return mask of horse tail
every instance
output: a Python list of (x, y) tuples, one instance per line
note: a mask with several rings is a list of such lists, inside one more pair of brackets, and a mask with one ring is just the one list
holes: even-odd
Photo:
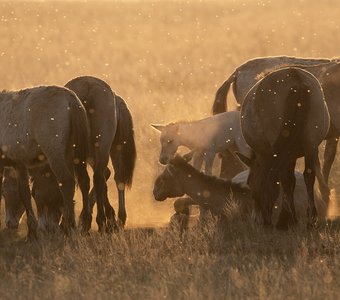
[(213, 102), (212, 112), (214, 115), (228, 111), (227, 104), (227, 95), (231, 84), (235, 81), (237, 69), (230, 75), (230, 76), (220, 87), (217, 91), (215, 97), (214, 104)]
[(75, 175), (78, 182), (85, 176), (87, 175), (86, 167), (87, 165), (87, 160), (89, 156), (89, 149), (90, 139), (89, 126), (86, 111), (77, 96), (78, 101), (72, 101), (70, 105), (71, 123), (71, 140), (73, 149), (73, 156)]
[(134, 136), (133, 122), (131, 114), (124, 100), (118, 96), (115, 96), (116, 101), (117, 115), (117, 129), (116, 133), (111, 150), (111, 157), (115, 173), (115, 178), (116, 182), (124, 183), (124, 185), (130, 188), (132, 184), (133, 175), (135, 166), (136, 156), (136, 147), (135, 143)]
[[(275, 148), (281, 153), (288, 153), (289, 149), (293, 147), (302, 132), (305, 115), (308, 110), (311, 96), (310, 89), (307, 85), (301, 82), (302, 83), (292, 86), (286, 101), (287, 105), (284, 115), (284, 120), (282, 129), (278, 139), (275, 144)], [(280, 155), (281, 157), (285, 155)]]

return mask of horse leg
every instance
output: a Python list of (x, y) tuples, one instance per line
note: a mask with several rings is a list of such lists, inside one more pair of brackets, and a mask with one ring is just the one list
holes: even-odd
[[(91, 215), (92, 215), (94, 204), (95, 204), (97, 200), (95, 199), (97, 198), (96, 194), (95, 189), (93, 186), (89, 194), (89, 207)], [(107, 182), (110, 176), (111, 176), (111, 172), (109, 168), (107, 167), (105, 171), (105, 178)]]
[(59, 187), (63, 200), (63, 215), (61, 225), (61, 227), (67, 235), (70, 233), (71, 229), (75, 227), (74, 201), (75, 185), (75, 181), (71, 171), (73, 166), (72, 163), (68, 164), (65, 159), (63, 155), (57, 155), (52, 157), (48, 157), (49, 164), (51, 169), (55, 176), (58, 183)]
[(92, 212), (90, 211), (89, 200), (90, 179), (87, 172), (86, 168), (86, 164), (77, 167), (80, 168), (78, 172), (78, 182), (82, 195), (83, 206), (79, 219), (83, 234), (84, 233), (88, 233), (91, 227), (92, 217)]
[(238, 158), (237, 158), (228, 150), (224, 151), (221, 155), (220, 153), (221, 160), (221, 164), (220, 177), (223, 178), (230, 179), (240, 172), (244, 170), (245, 169), (243, 165)]
[(201, 171), (201, 169), (203, 162), (204, 158), (202, 154), (203, 153), (201, 153), (197, 151), (196, 150), (193, 156), (193, 167), (198, 170)]
[(327, 206), (328, 206), (330, 198), (330, 190), (328, 184), (325, 179), (321, 171), (321, 168), (319, 159), (318, 156), (315, 162), (315, 173), (319, 184), (319, 188), (322, 198), (322, 199), (326, 205)]
[[(1, 208), (2, 194), (2, 189), (3, 179), (4, 171), (4, 167), (0, 166), (0, 210), (1, 212)], [(1, 227), (1, 217), (0, 219), (0, 229)]]
[(212, 170), (214, 159), (216, 154), (213, 152), (207, 152), (205, 155), (205, 174), (211, 176), (212, 174)]
[[(193, 162), (193, 167), (200, 171), (202, 167), (202, 166), (204, 159), (206, 164), (206, 161), (206, 157), (203, 156), (207, 154), (202, 154), (202, 153), (197, 151), (197, 152), (194, 153)], [(206, 220), (208, 210), (205, 208), (201, 206), (199, 206), (200, 216), (200, 221), (203, 222)], [(208, 166), (209, 168), (209, 164), (208, 162)], [(205, 164), (205, 169), (206, 167), (206, 165)], [(211, 170), (210, 171), (211, 173)]]
[(259, 204), (263, 218), (264, 222), (264, 225), (268, 227), (272, 226), (272, 221), (273, 203), (275, 202), (278, 197), (279, 193), (278, 177), (276, 173), (275, 171), (275, 173), (271, 170), (269, 170), (267, 175), (268, 176), (264, 177), (263, 183), (263, 191), (260, 191), (259, 194), (263, 194), (263, 196)]
[(317, 214), (316, 207), (314, 201), (314, 194), (315, 172), (315, 162), (318, 160), (317, 149), (312, 151), (312, 152), (305, 156), (305, 169), (303, 174), (308, 196), (309, 203), (307, 211), (308, 223), (309, 227), (311, 225), (315, 225), (315, 224), (317, 220)]
[(324, 177), (326, 183), (328, 184), (329, 177), (332, 164), (333, 164), (336, 154), (339, 137), (335, 137), (337, 138), (331, 138), (326, 140), (325, 150), (324, 155), (324, 162), (322, 170), (322, 173)]
[(106, 182), (105, 173), (107, 166), (107, 161), (101, 161), (100, 164), (96, 164), (94, 170), (94, 174), (93, 178), (94, 184), (97, 200), (97, 216), (96, 220), (98, 225), (99, 232), (104, 232), (104, 228), (109, 234), (117, 227), (115, 217), (115, 213), (113, 208), (110, 204), (107, 195), (107, 187)]
[(28, 239), (31, 240), (36, 240), (37, 238), (37, 221), (34, 214), (31, 201), (31, 195), (29, 185), (29, 181), (27, 169), (24, 167), (19, 167), (17, 168), (18, 180), (18, 184), (19, 196), (25, 208), (27, 217), (28, 235)]
[(282, 230), (287, 230), (288, 226), (296, 224), (297, 222), (294, 203), (294, 191), (296, 182), (295, 173), (295, 164), (297, 163), (293, 160), (285, 166), (281, 172), (281, 182), (283, 190), (282, 208), (279, 217), (279, 219), (275, 227)]

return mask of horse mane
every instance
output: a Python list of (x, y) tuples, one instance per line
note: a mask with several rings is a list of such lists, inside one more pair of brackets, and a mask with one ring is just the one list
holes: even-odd
[(297, 65), (286, 64), (276, 65), (272, 67), (266, 69), (260, 73), (256, 75), (255, 79), (258, 80), (260, 80), (267, 76), (269, 74), (277, 70), (284, 68), (292, 67), (295, 68), (301, 68), (305, 70), (308, 70), (308, 68), (320, 67), (320, 66), (332, 64), (338, 64), (340, 63), (339, 59), (330, 59), (330, 61), (313, 65), (301, 65), (297, 64)]
[(249, 191), (249, 188), (239, 183), (235, 183), (230, 180), (219, 178), (215, 176), (210, 176), (203, 173), (196, 169), (182, 158), (180, 155), (177, 155), (168, 163), (182, 170), (187, 173), (189, 173), (209, 185), (214, 185), (219, 187), (230, 188), (232, 191), (237, 192), (241, 192)]

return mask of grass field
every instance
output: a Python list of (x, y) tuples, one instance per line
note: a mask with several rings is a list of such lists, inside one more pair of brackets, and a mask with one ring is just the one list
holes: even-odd
[[(110, 237), (102, 237), (94, 233), (88, 239), (76, 236), (66, 243), (58, 236), (44, 238), (40, 246), (25, 244), (23, 240), (25, 225), (16, 233), (0, 230), (0, 299), (32, 298), (65, 298), (112, 299), (171, 298), (175, 299), (256, 298), (319, 298), (336, 299), (340, 292), (339, 261), (340, 238), (336, 224), (310, 232), (299, 230), (282, 233), (235, 220), (224, 230), (216, 229), (213, 223), (203, 229), (193, 229), (185, 239), (161, 227), (168, 221), (172, 213), (172, 199), (162, 203), (154, 201), (152, 195), (153, 181), (162, 168), (158, 164), (159, 144), (158, 135), (149, 124), (201, 118), (210, 114), (215, 91), (235, 67), (247, 60), (257, 56), (284, 55), (311, 57), (339, 57), (340, 34), (339, 5), (336, 0), (306, 0), (250, 1), (216, 1), (182, 1), (42, 2), (0, 2), (0, 88), (10, 90), (31, 86), (53, 84), (62, 85), (72, 78), (81, 75), (97, 76), (107, 81), (116, 92), (126, 100), (134, 118), (138, 157), (133, 189), (127, 193), (128, 231)], [(339, 189), (339, 162), (336, 161), (331, 177), (332, 188)], [(111, 201), (117, 206), (115, 187), (112, 178), (109, 185)]]

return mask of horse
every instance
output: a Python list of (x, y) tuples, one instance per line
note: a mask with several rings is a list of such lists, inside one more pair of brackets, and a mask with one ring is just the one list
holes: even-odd
[[(308, 196), (306, 186), (304, 180), (303, 174), (295, 169), (294, 175), (296, 179), (296, 183), (294, 191), (294, 205), (296, 213), (297, 220), (301, 222), (306, 220), (308, 215), (306, 215), (308, 204)], [(317, 211), (318, 217), (321, 219), (325, 219), (327, 214), (327, 207), (320, 194), (314, 188), (315, 198), (315, 204)], [(275, 225), (278, 220), (278, 215), (281, 210), (284, 199), (283, 193), (282, 186), (280, 186), (279, 196), (274, 204), (274, 209), (272, 217), (272, 221)], [(249, 175), (249, 169), (239, 173), (231, 179), (232, 182), (240, 184), (249, 188), (247, 182)], [(249, 191), (249, 198), (251, 197), (251, 193)]]
[(200, 171), (204, 160), (205, 164), (205, 174), (210, 175), (212, 174), (213, 161), (217, 153), (223, 153), (227, 150), (238, 151), (245, 155), (250, 155), (250, 149), (242, 136), (240, 122), (240, 111), (227, 112), (192, 122), (181, 122), (171, 123), (167, 125), (153, 125), (151, 126), (161, 132), (160, 138), (161, 150), (159, 161), (163, 165), (168, 163), (175, 154), (179, 146), (185, 146), (192, 150), (193, 158), (193, 166)]
[(88, 155), (89, 132), (88, 132), (86, 111), (75, 93), (66, 88), (54, 86), (42, 86), (11, 92), (3, 91), (0, 95), (0, 178), (2, 184), (4, 169), (9, 166), (15, 168), (17, 181), (18, 195), (24, 206), (27, 215), (28, 239), (36, 239), (37, 222), (32, 209), (30, 189), (28, 182), (28, 170), (42, 164), (48, 164), (58, 183), (58, 187), (62, 197), (63, 219), (62, 224), (66, 235), (75, 225), (73, 199), (75, 184), (74, 173), (77, 177), (83, 196), (83, 204), (82, 217), (85, 223), (89, 218), (88, 207), (89, 178), (86, 169), (86, 162)]
[(295, 186), (294, 170), (297, 158), (304, 157), (305, 163), (304, 178), (307, 190), (309, 203), (308, 214), (308, 224), (313, 225), (317, 219), (313, 188), (316, 174), (319, 182), (321, 193), (329, 190), (321, 173), (318, 157), (318, 146), (326, 136), (329, 129), (330, 119), (322, 88), (314, 75), (300, 68), (289, 67), (273, 71), (253, 86), (244, 99), (241, 110), (241, 127), (244, 138), (253, 151), (251, 157), (247, 157), (241, 154), (238, 155), (250, 168), (248, 183), (255, 202), (255, 209), (261, 211), (265, 226), (272, 226), (271, 218), (274, 200), (278, 197), (279, 187), (281, 183), (285, 198), (276, 228), (285, 229), (296, 222), (295, 210), (293, 203), (293, 194)]
[(156, 201), (163, 201), (169, 198), (180, 197), (184, 195), (189, 196), (188, 200), (192, 205), (191, 199), (197, 204), (210, 211), (212, 215), (220, 217), (224, 214), (224, 210), (226, 206), (233, 198), (240, 200), (241, 210), (244, 214), (251, 212), (252, 208), (251, 204), (248, 200), (249, 188), (245, 187), (240, 184), (231, 182), (231, 181), (204, 174), (186, 162), (183, 158), (178, 155), (171, 159), (161, 174), (156, 178), (153, 190), (153, 194)]
[[(322, 170), (323, 175), (326, 183), (328, 183), (330, 171), (335, 158), (340, 132), (340, 123), (338, 105), (339, 105), (338, 96), (340, 92), (340, 84), (337, 83), (340, 82), (340, 64), (336, 61), (331, 61), (333, 62), (321, 64), (323, 65), (307, 66), (302, 68), (315, 76), (319, 81), (324, 93), (325, 100), (329, 110), (330, 118), (330, 128), (325, 138), (326, 142), (325, 150), (324, 155), (324, 162)], [(263, 73), (264, 77), (267, 73)], [(270, 73), (271, 69), (267, 71)]]
[[(322, 170), (325, 179), (328, 184), (330, 170), (335, 158), (340, 132), (338, 109), (337, 110), (338, 102), (337, 95), (339, 95), (340, 84), (337, 84), (339, 76), (338, 65), (339, 59), (330, 59), (299, 58), (282, 56), (277, 57), (261, 57), (250, 60), (237, 67), (234, 71), (218, 90), (216, 94), (212, 109), (213, 115), (227, 111), (227, 94), (232, 83), (233, 85), (233, 93), (238, 104), (241, 105), (248, 91), (254, 85), (267, 73), (283, 67), (294, 66), (307, 70), (319, 80), (324, 92), (326, 102), (329, 107), (335, 107), (335, 109), (330, 109), (331, 121), (330, 131), (326, 137), (326, 142), (324, 156), (324, 162)], [(227, 165), (223, 158), (222, 163), (221, 173), (226, 172)]]
[(240, 105), (242, 104), (245, 97), (248, 92), (260, 79), (260, 75), (269, 70), (273, 71), (275, 69), (292, 66), (298, 66), (302, 68), (305, 66), (320, 65), (331, 62), (331, 59), (321, 58), (304, 58), (284, 56), (273, 56), (269, 57), (260, 57), (249, 60), (237, 67), (224, 83), (219, 87), (216, 93), (212, 109), (213, 114), (219, 114), (228, 111), (227, 104), (227, 95), (231, 85), (233, 85), (233, 92), (236, 102)]
[(117, 187), (119, 199), (119, 205), (118, 218), (122, 226), (125, 225), (127, 216), (125, 205), (125, 188), (131, 188), (136, 156), (136, 148), (134, 139), (133, 122), (131, 114), (124, 100), (113, 92), (108, 84), (101, 79), (89, 76), (82, 76), (71, 80), (65, 86), (76, 93), (87, 111), (90, 129), (91, 152), (93, 157), (92, 167), (94, 172), (93, 179), (94, 190), (89, 194), (93, 196), (96, 195), (97, 207), (97, 217), (96, 219), (100, 233), (106, 226), (106, 231), (111, 232), (116, 226), (114, 209), (109, 202), (107, 194), (107, 186), (106, 182), (110, 175), (110, 171), (107, 166), (110, 158), (115, 172), (114, 178)]
[[(125, 225), (127, 215), (125, 207), (125, 188), (131, 186), (136, 157), (136, 150), (134, 137), (132, 116), (124, 100), (113, 92), (107, 83), (97, 78), (88, 76), (75, 78), (65, 85), (77, 94), (87, 111), (90, 130), (90, 153), (93, 158), (90, 163), (94, 171), (93, 187), (90, 193), (90, 209), (91, 213), (96, 198), (98, 209), (97, 223), (99, 227), (99, 231), (103, 231), (105, 224), (106, 230), (110, 232), (116, 226), (115, 217), (115, 213), (108, 200), (106, 180), (108, 179), (111, 173), (107, 166), (110, 156), (115, 173), (114, 177), (119, 197), (119, 206), (118, 217), (121, 224)], [(61, 217), (60, 202), (61, 195), (58, 192), (58, 186), (55, 178), (48, 168), (39, 168), (31, 172), (32, 184), (32, 193), (37, 205), (39, 226), (42, 228), (49, 229), (57, 226)], [(103, 210), (103, 200), (105, 207), (105, 211), (108, 224), (106, 222)], [(86, 223), (86, 231), (90, 229), (91, 224)], [(16, 200), (8, 200), (8, 202)]]
[(340, 93), (340, 63), (336, 62), (331, 62), (331, 63), (320, 65), (322, 66), (314, 66), (306, 67), (305, 70), (313, 74), (319, 81), (323, 90), (326, 103), (329, 111), (330, 117), (330, 128), (326, 137), (325, 138), (326, 142), (324, 154), (324, 162), (322, 170), (323, 175), (325, 179), (326, 183), (328, 183), (330, 173), (332, 165), (334, 161), (336, 154), (340, 131), (339, 104), (338, 98)]
[(20, 194), (18, 188), (17, 171), (13, 168), (5, 168), (4, 170), (2, 188), (3, 197), (5, 202), (5, 224), (7, 228), (12, 229), (17, 229), (20, 221), (25, 211), (23, 204), (20, 200)]
[[(302, 172), (295, 171), (296, 185), (294, 191), (294, 205), (296, 212), (298, 221), (306, 220), (306, 213), (308, 205), (307, 200), (308, 196)], [(175, 214), (171, 217), (170, 224), (177, 224), (183, 230), (187, 229), (190, 215), (190, 206), (198, 204), (191, 198), (186, 196), (175, 200), (173, 206), (174, 206)], [(249, 170), (244, 170), (232, 178), (231, 182), (238, 184), (249, 189), (243, 192), (242, 196), (246, 195), (246, 197), (242, 197), (245, 203), (252, 203), (253, 200), (247, 182), (249, 174)], [(315, 203), (319, 218), (326, 218), (326, 205), (317, 192), (316, 194)], [(280, 193), (278, 198), (275, 203), (272, 219), (273, 223), (276, 224), (278, 218), (278, 214), (280, 211), (284, 200), (283, 198), (282, 187), (280, 187)], [(175, 189), (175, 185), (166, 185), (166, 189)], [(235, 201), (239, 202), (237, 198), (238, 195), (234, 195)], [(226, 205), (230, 198), (225, 197)]]

